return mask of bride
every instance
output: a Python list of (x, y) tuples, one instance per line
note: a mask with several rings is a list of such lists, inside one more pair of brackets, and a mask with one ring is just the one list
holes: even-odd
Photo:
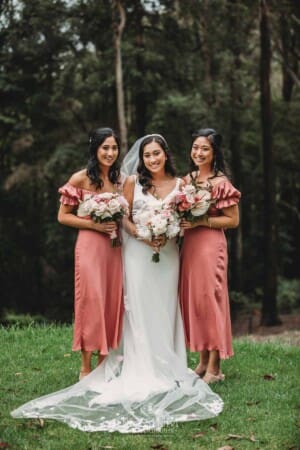
[[(172, 164), (165, 139), (160, 135), (152, 134), (138, 140), (126, 156), (123, 163), (124, 174), (130, 175), (125, 181), (124, 193), (131, 207), (131, 218), (124, 221), (124, 243), (123, 247), (125, 298), (124, 332), (122, 343), (117, 351), (111, 351), (106, 359), (92, 372), (81, 381), (65, 389), (28, 402), (12, 412), (14, 418), (46, 418), (55, 419), (66, 423), (70, 426), (85, 431), (118, 431), (124, 433), (137, 433), (153, 429), (158, 430), (171, 423), (205, 419), (218, 415), (222, 411), (223, 402), (200, 377), (187, 367), (183, 328), (178, 301), (178, 287), (179, 257), (175, 239), (166, 240), (159, 238), (150, 241), (140, 240), (137, 231), (136, 220), (139, 210), (146, 204), (165, 203), (171, 200), (180, 186), (180, 179), (175, 177), (175, 171)], [(151, 259), (153, 251), (160, 252), (160, 262), (154, 263)]]

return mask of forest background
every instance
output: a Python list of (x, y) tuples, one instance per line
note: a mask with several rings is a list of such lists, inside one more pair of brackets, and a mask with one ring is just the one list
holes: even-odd
[(13, 316), (27, 313), (57, 322), (71, 322), (73, 307), (73, 251), (77, 230), (58, 225), (56, 216), (59, 203), (58, 188), (65, 183), (73, 172), (85, 167), (88, 155), (88, 133), (94, 127), (111, 126), (120, 132), (123, 155), (137, 138), (147, 133), (161, 133), (166, 137), (180, 175), (187, 173), (192, 130), (202, 127), (214, 127), (224, 136), (224, 153), (231, 169), (232, 182), (243, 192), (240, 207), (241, 221), (238, 229), (227, 231), (230, 258), (229, 279), (233, 314), (238, 317), (240, 310), (260, 305), (262, 325), (275, 325), (280, 319), (280, 313), (293, 312), (300, 308), (299, 253), (300, 231), (299, 88), (299, 53), (300, 4), (292, 0), (185, 0), (130, 0), (0, 0), (0, 198), (1, 205), (0, 248), (1, 322), (8, 323)]

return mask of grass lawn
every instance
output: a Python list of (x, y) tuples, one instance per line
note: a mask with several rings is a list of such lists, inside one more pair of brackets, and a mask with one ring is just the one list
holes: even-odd
[[(80, 361), (80, 354), (70, 352), (72, 336), (72, 326), (51, 326), (47, 325), (22, 328), (0, 328), (1, 347), (0, 362), (1, 369), (0, 374), (1, 403), (0, 416), (0, 447), (12, 450), (85, 450), (116, 449), (129, 450), (158, 449), (183, 449), (214, 450), (226, 446), (235, 450), (261, 450), (265, 449), (292, 450), (300, 449), (299, 418), (300, 405), (299, 386), (300, 362), (300, 348), (286, 344), (274, 343), (255, 343), (245, 340), (234, 340), (235, 357), (223, 363), (223, 370), (226, 374), (225, 382), (214, 385), (213, 389), (223, 398), (225, 405), (224, 411), (218, 418), (201, 421), (177, 424), (164, 428), (160, 433), (152, 432), (136, 435), (124, 435), (117, 433), (105, 433), (101, 432), (89, 433), (72, 429), (61, 423), (50, 420), (41, 421), (26, 419), (13, 419), (10, 415), (11, 410), (36, 397), (67, 387), (77, 381)], [(192, 353), (188, 356), (191, 368), (196, 365), (197, 355)]]

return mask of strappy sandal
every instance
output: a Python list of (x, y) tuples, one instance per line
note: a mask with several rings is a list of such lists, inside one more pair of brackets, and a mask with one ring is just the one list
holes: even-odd
[(206, 369), (203, 370), (199, 372), (198, 370), (197, 372), (197, 370), (200, 365), (199, 363), (195, 369), (195, 373), (201, 378), (203, 378), (204, 375), (205, 377)]
[(220, 381), (224, 381), (225, 380), (225, 376), (224, 374), (220, 372), (216, 375), (212, 374), (213, 373), (206, 372), (206, 373), (203, 378), (203, 381), (208, 384), (215, 383)]
[(79, 373), (79, 381), (83, 379), (85, 377), (91, 373), (91, 371), (87, 371), (81, 370)]

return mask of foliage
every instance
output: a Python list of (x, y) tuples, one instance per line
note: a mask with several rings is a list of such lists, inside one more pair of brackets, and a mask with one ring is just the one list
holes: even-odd
[(292, 313), (300, 310), (300, 279), (286, 279), (281, 277), (279, 280), (278, 289), (278, 308), (281, 313)]
[[(201, 421), (177, 424), (165, 428), (159, 433), (155, 432), (133, 435), (122, 435), (118, 433), (87, 433), (72, 429), (61, 423), (49, 420), (41, 421), (33, 419), (13, 419), (9, 414), (12, 409), (29, 400), (60, 389), (77, 382), (80, 363), (80, 355), (69, 352), (73, 328), (65, 326), (39, 326), (0, 328), (0, 339), (7, 344), (1, 353), (0, 362), (2, 368), (1, 377), (1, 445), (6, 443), (9, 448), (27, 450), (43, 449), (48, 450), (60, 449), (63, 441), (63, 447), (77, 450), (107, 448), (137, 449), (164, 448), (179, 450), (183, 448), (213, 450), (228, 445), (245, 450), (256, 448), (263, 450), (297, 448), (297, 404), (298, 372), (300, 352), (298, 347), (279, 343), (255, 343), (242, 340), (234, 341), (235, 356), (223, 363), (223, 371), (227, 374), (224, 383), (215, 384), (212, 388), (224, 399), (225, 409), (217, 418)], [(197, 365), (197, 355), (192, 352), (189, 356), (190, 367)]]
[[(0, 278), (4, 306), (20, 312), (40, 313), (56, 319), (71, 317), (73, 294), (73, 249), (76, 231), (58, 225), (56, 219), (58, 204), (57, 189), (69, 179), (71, 173), (85, 166), (87, 155), (87, 134), (93, 126), (107, 125), (117, 128), (112, 17), (110, 2), (95, 0), (79, 1), (21, 0), (17, 2), (5, 0), (0, 5), (0, 88), (1, 102), (0, 125), (0, 198), (3, 214), (0, 226)], [(124, 0), (126, 23), (122, 43), (124, 90), (129, 144), (147, 132), (159, 132), (166, 136), (180, 174), (187, 172), (191, 130), (205, 126), (216, 127), (224, 135), (224, 152), (231, 169), (233, 181), (242, 192), (241, 219), (242, 255), (238, 263), (241, 267), (241, 287), (243, 295), (252, 296), (253, 287), (261, 289), (263, 285), (263, 177), (259, 93), (259, 8), (256, 2), (192, 0), (188, 2), (165, 0), (157, 2)], [(297, 128), (299, 120), (299, 66), (296, 62), (299, 42), (296, 35), (300, 11), (294, 2), (287, 0), (283, 5), (270, 1), (272, 28), (273, 58), (272, 62), (273, 136), (276, 167), (276, 204), (279, 226), (278, 264), (280, 277), (294, 279), (298, 277), (300, 232), (299, 221), (300, 161), (296, 153), (300, 143)], [(231, 231), (228, 235), (229, 245), (235, 235)], [(235, 275), (237, 267), (231, 267), (231, 273)]]
[(4, 309), (3, 314), (3, 322), (4, 322), (6, 326), (11, 326), (15, 325), (19, 327), (26, 326), (26, 327), (39, 324), (40, 323), (45, 323), (47, 322), (43, 316), (39, 315), (21, 314), (17, 314), (13, 311), (7, 310)]

